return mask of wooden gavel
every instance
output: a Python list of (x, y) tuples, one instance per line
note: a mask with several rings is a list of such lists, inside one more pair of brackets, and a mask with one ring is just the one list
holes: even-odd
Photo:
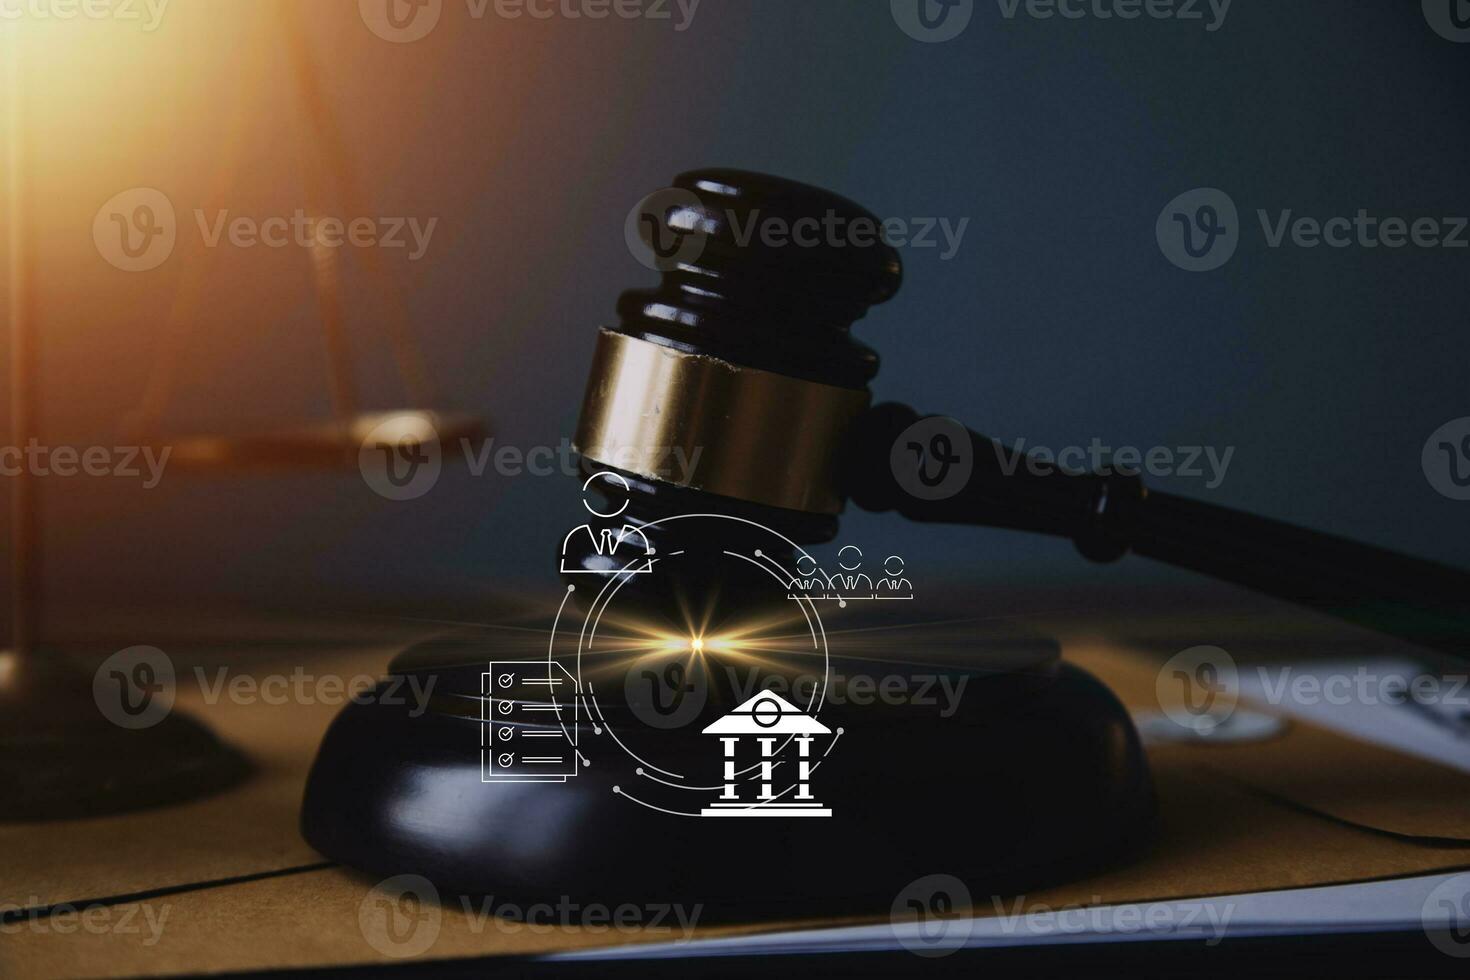
[[(1395, 636), (1459, 656), (1470, 654), (1470, 573), (1228, 508), (1148, 490), (1136, 474), (1076, 472), (1017, 454), (947, 419), (925, 419), (901, 404), (870, 405), (869, 382), (878, 370), (877, 354), (851, 337), (850, 325), (899, 290), (903, 271), (898, 253), (881, 239), (879, 219), (853, 202), (817, 188), (760, 174), (703, 169), (679, 176), (671, 188), (647, 198), (635, 220), (664, 277), (656, 289), (626, 291), (618, 301), (619, 325), (601, 329), (576, 439), (587, 472), (615, 470), (628, 482), (626, 520), (636, 524), (693, 508), (745, 515), (806, 544), (832, 539), (845, 500), (874, 511), (894, 510), (913, 520), (1001, 527), (1067, 536), (1090, 560), (1111, 561), (1132, 552), (1311, 607)], [(678, 471), (667, 464), (675, 453), (695, 464)], [(788, 232), (778, 237), (756, 231), (773, 224)], [(800, 229), (828, 231), (799, 243)], [(609, 495), (621, 490), (599, 481)]]

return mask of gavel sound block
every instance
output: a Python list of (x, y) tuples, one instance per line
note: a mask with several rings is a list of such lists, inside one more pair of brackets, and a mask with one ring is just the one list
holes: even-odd
[[(987, 525), (1069, 536), (1087, 558), (1110, 562), (1131, 551), (1314, 607), (1420, 644), (1463, 655), (1470, 637), (1470, 577), (1457, 570), (1246, 514), (1148, 491), (1138, 478), (1075, 473), (1035, 463), (1004, 467), (990, 441), (947, 420), (926, 419), (902, 405), (868, 406), (878, 356), (851, 336), (850, 325), (898, 291), (902, 269), (896, 252), (877, 239), (796, 248), (744, 233), (753, 220), (874, 225), (878, 219), (851, 202), (815, 188), (756, 174), (711, 170), (684, 174), (637, 218), (664, 272), (658, 286), (621, 296), (617, 324), (599, 331), (576, 441), (587, 475), (616, 474), (593, 482), (618, 522), (638, 528), (658, 556), (750, 554), (756, 527), (772, 561), (789, 568), (800, 548), (832, 539), (845, 501), (919, 520)], [(388, 703), (353, 704), (333, 723), (311, 775), (301, 821), (307, 840), (332, 859), (380, 874), (420, 873), (447, 890), (532, 898), (703, 903), (716, 916), (744, 918), (844, 911), (881, 915), (914, 878), (952, 873), (979, 894), (1015, 893), (1083, 874), (1147, 844), (1154, 822), (1153, 796), (1138, 738), (1119, 702), (1089, 676), (1060, 662), (1050, 641), (975, 631), (962, 662), (926, 668), (924, 642), (895, 632), (888, 655), (845, 658), (839, 642), (831, 657), (833, 674), (902, 676), (941, 668), (969, 691), (949, 718), (905, 706), (834, 704), (821, 718), (848, 733), (821, 792), (833, 817), (819, 820), (706, 820), (647, 811), (628, 802), (628, 771), (596, 764), (565, 784), (485, 784), (477, 754), (485, 663), (520, 655), (504, 631), (432, 642), (399, 658), (391, 669), (439, 692), (426, 714)], [(590, 546), (559, 556), (568, 583), (616, 582), (621, 612), (676, 622), (677, 610), (712, 602), (740, 611), (778, 603), (761, 576), (715, 560), (660, 563), (672, 572), (624, 577)], [(627, 686), (599, 687), (604, 713), (587, 738), (634, 738), (643, 725)], [(710, 749), (698, 723), (660, 736), (663, 756), (696, 771)], [(663, 465), (675, 449), (697, 464), (678, 474)], [(673, 519), (702, 514), (727, 518), (714, 523)]]
[[(1012, 894), (1083, 874), (1146, 846), (1155, 824), (1151, 783), (1136, 734), (1118, 700), (1087, 674), (1062, 663), (1051, 640), (974, 628), (958, 660), (926, 665), (922, 629), (850, 658), (835, 637), (826, 669), (832, 695), (819, 718), (843, 737), (820, 776), (827, 819), (710, 820), (651, 811), (626, 798), (641, 777), (594, 747), (649, 735), (629, 684), (597, 685), (598, 715), (573, 721), (591, 764), (565, 783), (485, 783), (479, 751), (487, 662), (548, 656), (542, 633), (529, 653), (523, 634), (489, 630), (444, 637), (404, 653), (391, 667), (390, 685), (411, 674), (437, 692), (426, 713), (384, 700), (350, 705), (328, 731), (309, 781), (301, 817), (304, 836), (328, 857), (379, 875), (423, 874), (445, 891), (581, 901), (702, 903), (713, 920), (843, 912), (886, 915), (899, 892), (920, 875), (952, 873), (983, 894)], [(620, 479), (592, 481), (619, 523), (639, 527), (658, 556), (754, 554), (757, 542), (771, 561), (789, 568), (801, 546), (831, 540), (846, 496), (886, 501), (863, 461), (889, 451), (862, 434), (888, 417), (867, 407), (877, 356), (850, 336), (849, 325), (900, 287), (898, 254), (875, 238), (868, 247), (777, 248), (738, 240), (735, 225), (753, 217), (877, 222), (856, 204), (814, 188), (753, 174), (709, 170), (678, 178), (669, 204), (647, 214), (646, 230), (666, 262), (659, 286), (622, 295), (617, 326), (600, 331), (577, 440), (588, 476), (613, 471)], [(618, 587), (618, 614), (671, 623), (691, 607), (750, 616), (791, 607), (762, 574), (739, 562), (670, 560), (650, 575), (619, 574), (593, 546), (560, 555), (565, 582), (578, 588), (563, 616), (612, 582)], [(855, 679), (928, 677), (964, 693), (947, 715), (916, 703), (864, 703), (841, 690)], [(719, 782), (718, 753), (699, 721), (656, 734), (664, 764)], [(710, 653), (711, 706), (734, 701), (719, 653)], [(677, 447), (699, 461), (682, 480), (669, 479), (660, 462)], [(872, 619), (850, 611), (839, 626), (860, 629)], [(675, 520), (686, 515), (716, 515), (720, 520)]]

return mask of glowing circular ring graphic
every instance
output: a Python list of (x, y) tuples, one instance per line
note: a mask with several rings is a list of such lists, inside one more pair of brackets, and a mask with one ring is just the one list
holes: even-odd
[[(579, 688), (583, 687), (583, 653), (591, 649), (603, 614), (611, 605), (617, 594), (634, 576), (630, 574), (616, 574), (606, 580), (597, 596), (590, 604), (582, 623), (577, 645), (575, 674)], [(815, 686), (804, 711), (815, 718), (824, 704), (831, 673), (830, 651), (827, 645), (825, 630), (816, 607), (808, 596), (796, 599), (810, 629), (814, 647), (820, 649), (823, 659), (823, 683)], [(701, 513), (674, 515), (650, 522), (644, 526), (667, 525), (681, 520), (696, 519), (725, 520), (754, 527), (791, 546), (799, 557), (811, 557), (802, 547), (776, 530), (754, 521), (722, 514)], [(676, 779), (686, 779), (683, 775), (660, 767), (639, 756), (614, 736), (616, 746), (641, 766)], [(764, 563), (744, 556), (727, 553), (762, 567), (777, 583), (786, 584), (775, 570)], [(759, 550), (755, 554), (781, 570), (788, 582), (796, 577)], [(778, 722), (782, 713), (779, 704), (770, 704), (779, 714), (769, 725), (760, 721), (761, 727), (771, 727)], [(622, 571), (626, 573), (646, 559), (639, 557), (630, 562)], [(676, 552), (660, 558), (665, 561), (681, 553)], [(752, 766), (740, 773), (755, 771), (756, 766)], [(547, 652), (556, 643), (554, 634)]]

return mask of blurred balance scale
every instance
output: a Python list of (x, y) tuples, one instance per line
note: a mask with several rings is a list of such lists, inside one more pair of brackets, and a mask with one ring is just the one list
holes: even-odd
[[(40, 821), (105, 815), (188, 800), (229, 787), (249, 775), (248, 761), (199, 722), (169, 708), (173, 691), (147, 656), (114, 655), (95, 674), (70, 663), (41, 639), (41, 517), (36, 476), (23, 468), (10, 480), (11, 636), (0, 652), (0, 785), (7, 787), (0, 822)], [(339, 250), (318, 240), (309, 248), (319, 323), (325, 344), (332, 418), (249, 433), (168, 433), (161, 428), (190, 331), (195, 325), (207, 269), (189, 266), (174, 299), (161, 355), (153, 362), (143, 400), (126, 427), (128, 437), (140, 446), (169, 449), (169, 465), (189, 470), (240, 474), (267, 469), (356, 470), (361, 456), (382, 453), (389, 465), (485, 435), (486, 424), (476, 416), (421, 408), (371, 412), (361, 407), (340, 295)], [(23, 28), (5, 32), (8, 145), (10, 405), (12, 446), (24, 446), (37, 437), (40, 403), (37, 389), (39, 304), (36, 287), (35, 205), (25, 93), (30, 91)], [(344, 211), (363, 214), (354, 171), (331, 107), (324, 95), (298, 10), (287, 0), (276, 5), (277, 19), (256, 23), (254, 38), (283, 37), (302, 111), (297, 114), (308, 213), (320, 215), (327, 185)], [(436, 404), (421, 354), (408, 327), (406, 313), (372, 249), (361, 249), (361, 270), (385, 316), (397, 372), (414, 406)], [(245, 125), (244, 103), (238, 98), (215, 186), (226, 190)], [(264, 62), (262, 43), (242, 55), (248, 69)]]

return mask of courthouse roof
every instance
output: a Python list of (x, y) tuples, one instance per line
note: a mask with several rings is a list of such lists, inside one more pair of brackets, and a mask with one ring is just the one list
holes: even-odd
[(702, 733), (716, 735), (741, 735), (830, 734), (830, 729), (772, 691), (763, 691), (741, 704), (731, 712), (704, 728)]

